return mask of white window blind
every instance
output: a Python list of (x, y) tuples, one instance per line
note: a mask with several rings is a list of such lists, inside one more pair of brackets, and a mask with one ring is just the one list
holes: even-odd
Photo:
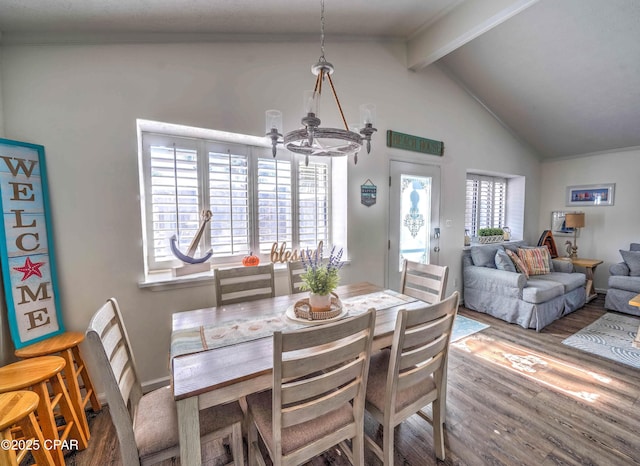
[(292, 166), (289, 160), (270, 159), (258, 158), (258, 178), (257, 182), (258, 190), (259, 221), (258, 226), (259, 249), (260, 253), (266, 254), (270, 252), (274, 242), (281, 243), (285, 241), (290, 248), (293, 243), (293, 202), (292, 179)]
[(151, 171), (150, 185), (151, 203), (150, 236), (152, 247), (151, 256), (155, 262), (173, 259), (169, 244), (171, 236), (177, 235), (179, 248), (186, 250), (198, 229), (199, 219), (197, 152), (193, 149), (183, 145), (173, 144), (164, 144), (151, 145), (149, 162)]
[(246, 155), (233, 154), (229, 149), (226, 153), (215, 151), (209, 151), (208, 155), (209, 193), (209, 208), (212, 213), (210, 228), (211, 247), (213, 251), (213, 257), (225, 257), (248, 254), (251, 248), (250, 227), (249, 182), (248, 158)]
[(301, 161), (298, 166), (298, 178), (299, 204), (298, 208), (299, 220), (299, 241), (300, 247), (305, 248), (315, 249), (321, 240), (327, 247), (329, 243), (329, 214), (330, 210), (329, 201), (329, 172), (327, 163), (310, 162), (307, 167)]
[(496, 228), (505, 226), (507, 191), (507, 178), (493, 177), (471, 174), (467, 174), (466, 191), (465, 229), (467, 229), (472, 236), (476, 236), (479, 228), (492, 227)]
[(296, 156), (283, 151), (274, 159), (269, 148), (202, 139), (142, 132), (142, 150), (140, 159), (142, 212), (147, 271), (164, 270), (180, 263), (171, 252), (170, 239), (174, 234), (178, 238), (177, 247), (185, 254), (201, 224), (201, 212), (211, 210), (212, 217), (205, 227), (203, 237), (195, 254), (198, 258), (212, 248), (214, 262), (218, 264), (239, 264), (239, 258), (251, 252), (262, 254), (264, 261), (268, 261), (272, 245), (286, 243), (286, 251), (305, 248), (316, 248), (320, 240), (329, 248), (331, 244), (330, 226), (331, 160), (311, 160), (308, 166)]

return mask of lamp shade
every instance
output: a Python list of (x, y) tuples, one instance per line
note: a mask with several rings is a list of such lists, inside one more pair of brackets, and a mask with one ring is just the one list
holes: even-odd
[(576, 212), (574, 213), (569, 213), (565, 214), (565, 226), (568, 228), (583, 228), (585, 225), (585, 214), (582, 212)]

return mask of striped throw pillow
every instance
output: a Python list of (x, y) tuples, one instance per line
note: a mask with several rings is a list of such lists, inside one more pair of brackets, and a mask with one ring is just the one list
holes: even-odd
[(529, 275), (541, 275), (550, 273), (551, 269), (550, 265), (551, 261), (550, 254), (547, 247), (543, 246), (544, 247), (528, 248), (518, 248), (518, 257), (524, 262), (529, 272)]
[(529, 277), (529, 272), (525, 263), (519, 258), (517, 254), (512, 251), (506, 248), (506, 252), (509, 257), (513, 262), (518, 272), (524, 274), (528, 280)]

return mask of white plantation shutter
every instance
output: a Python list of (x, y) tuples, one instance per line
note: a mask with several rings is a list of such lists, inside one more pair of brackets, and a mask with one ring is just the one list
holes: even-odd
[(468, 174), (466, 184), (466, 199), (465, 222), (465, 229), (468, 229), (472, 236), (477, 236), (478, 229), (488, 227), (501, 227), (505, 226), (507, 191), (507, 182), (506, 178), (482, 176), (480, 175)]
[(140, 163), (143, 233), (146, 255), (146, 272), (165, 270), (181, 263), (171, 252), (170, 239), (175, 233), (179, 240), (178, 247), (185, 254), (201, 224), (201, 213), (209, 209), (212, 213), (211, 220), (205, 226), (204, 234), (195, 255), (200, 258), (211, 248), (217, 264), (239, 264), (239, 258), (251, 252), (268, 256), (274, 243), (286, 243), (286, 250), (309, 248), (315, 249), (321, 240), (327, 248), (331, 245), (330, 223), (331, 161), (312, 161), (306, 167), (300, 158), (283, 151), (274, 159), (269, 148), (226, 140), (219, 141), (187, 136), (157, 134), (143, 131)]
[(208, 151), (209, 208), (212, 213), (210, 228), (211, 247), (213, 251), (213, 257), (224, 257), (249, 254), (251, 247), (250, 221), (249, 177), (248, 160), (247, 154), (237, 154), (237, 148), (232, 152), (230, 148), (225, 152), (218, 150), (212, 150)]
[(188, 143), (182, 145), (176, 144), (158, 144), (149, 146), (150, 184), (150, 207), (151, 225), (149, 237), (152, 250), (151, 255), (155, 263), (174, 259), (170, 249), (170, 239), (172, 235), (177, 234), (180, 249), (186, 251), (199, 226), (197, 151), (188, 147)]
[(302, 161), (298, 163), (298, 201), (299, 245), (301, 249), (315, 249), (322, 240), (325, 247), (329, 246), (329, 164), (322, 162), (310, 162), (306, 167)]
[(287, 249), (293, 248), (293, 212), (292, 165), (290, 160), (281, 160), (281, 155), (278, 159), (270, 158), (259, 158), (257, 163), (258, 171), (257, 183), (258, 193), (258, 240), (260, 253), (267, 254), (271, 251), (273, 243), (287, 242)]

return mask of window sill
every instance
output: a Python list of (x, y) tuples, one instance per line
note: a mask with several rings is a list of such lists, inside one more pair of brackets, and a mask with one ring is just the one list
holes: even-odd
[[(213, 271), (207, 271), (186, 276), (176, 277), (173, 276), (171, 270), (165, 270), (163, 271), (153, 272), (148, 275), (145, 280), (139, 282), (137, 286), (141, 289), (146, 289), (152, 291), (164, 291), (174, 289), (186, 288), (202, 286), (214, 286), (214, 280)], [(274, 273), (276, 276), (285, 275), (287, 271), (286, 263), (274, 263)], [(348, 260), (343, 263), (348, 266), (351, 262)]]
[[(214, 286), (214, 281), (213, 270), (177, 277), (172, 274), (171, 270), (165, 270), (149, 273), (145, 280), (138, 283), (139, 289), (147, 289), (151, 291), (164, 291), (172, 289), (176, 289), (203, 286)], [(276, 263), (274, 266), (274, 272), (276, 276), (286, 273), (287, 267), (285, 263)], [(231, 267), (238, 264), (217, 264), (216, 267)]]
[(485, 247), (483, 246), (499, 245), (513, 243), (524, 241), (521, 239), (516, 239), (512, 238), (512, 239), (498, 243), (490, 243), (484, 244), (476, 243), (472, 242), (471, 245), (467, 246), (463, 246), (463, 250), (470, 250), (472, 246), (473, 247), (476, 246)]
[(214, 280), (212, 271), (203, 272), (175, 278), (170, 270), (156, 272), (150, 273), (144, 280), (138, 283), (139, 289), (147, 289), (151, 291), (163, 291), (173, 289), (201, 286), (213, 286)]

